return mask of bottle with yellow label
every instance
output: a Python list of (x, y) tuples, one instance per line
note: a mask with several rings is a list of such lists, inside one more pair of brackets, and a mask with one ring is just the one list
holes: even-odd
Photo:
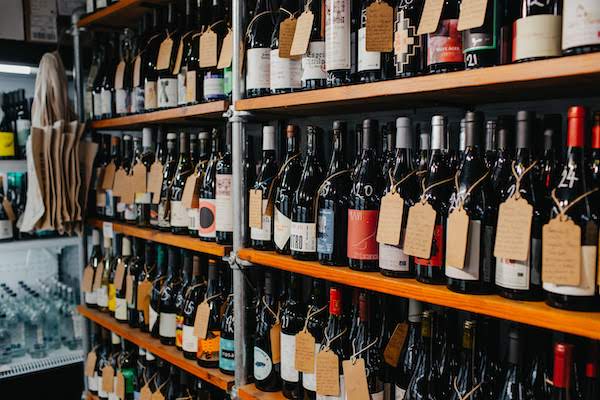
[(113, 247), (113, 251), (114, 251), (110, 266), (110, 276), (108, 286), (108, 308), (110, 313), (115, 317), (116, 303), (116, 287), (114, 283), (117, 266), (122, 260), (121, 252), (122, 242), (122, 235), (116, 233), (115, 238), (115, 242)]
[(8, 103), (8, 95), (4, 92), (1, 99), (2, 101), (1, 105), (3, 113), (3, 117), (0, 126), (0, 159), (12, 159), (16, 157), (15, 148), (15, 135), (14, 130), (11, 123), (7, 109)]
[(223, 286), (221, 280), (221, 275), (216, 260), (210, 259), (208, 269), (208, 283), (205, 300), (208, 304), (209, 308), (208, 326), (207, 333), (205, 338), (198, 338), (197, 362), (200, 366), (210, 368), (217, 368), (219, 363), (220, 335), (220, 327), (221, 311), (223, 300)]

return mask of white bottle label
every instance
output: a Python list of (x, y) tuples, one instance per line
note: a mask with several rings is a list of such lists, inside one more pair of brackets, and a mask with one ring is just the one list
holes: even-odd
[(596, 45), (600, 44), (600, 2), (597, 0), (568, 0), (563, 7), (562, 47), (563, 50), (575, 47), (587, 45)]
[(86, 0), (86, 13), (92, 13), (94, 10), (94, 0)]
[(13, 225), (11, 221), (9, 220), (0, 220), (0, 239), (9, 239), (13, 237)]
[(101, 94), (101, 100), (102, 114), (110, 114), (112, 110), (112, 93), (110, 90), (102, 89)]
[(149, 306), (149, 327), (150, 331), (152, 331), (158, 319), (158, 312), (155, 310), (154, 310), (152, 306)]
[(102, 8), (107, 6), (107, 0), (96, 0), (96, 8)]
[(562, 17), (553, 15), (535, 15), (517, 19), (514, 24), (513, 35), (514, 35), (513, 44), (513, 61), (529, 58), (538, 57), (552, 57), (561, 55), (561, 45)]
[(274, 242), (278, 249), (282, 250), (285, 246), (290, 238), (290, 234), (291, 220), (282, 213), (281, 213), (277, 207), (274, 207)]
[(127, 306), (126, 299), (124, 298), (118, 298), (118, 297), (114, 300), (116, 300), (115, 305), (115, 318), (118, 320), (123, 321), (127, 320)]
[(200, 212), (199, 208), (190, 208), (192, 209), (187, 209), (189, 219), (189, 223), (188, 228), (190, 230), (198, 231), (200, 228)]
[(97, 386), (98, 380), (97, 374), (93, 374), (95, 375), (87, 378), (88, 385), (88, 389), (92, 391), (97, 391), (98, 389), (98, 384)]
[(370, 396), (371, 400), (383, 400), (384, 398), (384, 391), (379, 391), (381, 392), (371, 393)]
[(178, 104), (178, 85), (177, 78), (158, 78), (158, 108), (167, 108), (176, 107)]
[(585, 245), (581, 247), (581, 280), (579, 286), (558, 285), (551, 283), (544, 282), (543, 285), (544, 290), (561, 295), (582, 296), (593, 296), (595, 292), (596, 280), (596, 264), (597, 260), (596, 255), (597, 250), (596, 246)]
[(326, 34), (326, 71), (351, 69), (351, 4), (350, 0), (326, 0), (327, 13), (326, 28), (325, 30)]
[(95, 117), (101, 117), (102, 115), (102, 98), (101, 93), (95, 93), (94, 91), (93, 96), (93, 113)]
[(216, 209), (216, 230), (220, 232), (233, 232), (233, 210), (232, 187), (232, 175), (228, 174), (216, 174), (216, 197), (215, 201)]
[(409, 271), (410, 267), (409, 260), (409, 256), (404, 253), (403, 250), (398, 247), (385, 244), (379, 244), (379, 267), (382, 269), (399, 272), (405, 272)]
[(182, 66), (180, 71), (177, 76), (178, 88), (178, 105), (185, 105), (187, 101), (186, 97), (187, 89), (186, 84), (187, 68), (186, 66)]
[(269, 355), (264, 351), (258, 347), (254, 346), (254, 366), (253, 370), (255, 379), (258, 381), (262, 381), (266, 379), (271, 373), (273, 366), (272, 361)]
[(135, 221), (137, 218), (137, 209), (134, 203), (130, 204), (125, 204), (124, 207), (124, 216), (125, 220), (131, 221)]
[(381, 56), (381, 52), (372, 52), (366, 50), (366, 27), (359, 29), (358, 34), (358, 71), (376, 70), (380, 69)]
[(316, 252), (316, 223), (306, 223), (294, 222), (292, 221), (290, 228), (290, 249), (294, 251), (303, 252)]
[(299, 378), (299, 372), (295, 368), (295, 335), (288, 335), (281, 332), (281, 338), (280, 342), (281, 348), (281, 378), (288, 382), (298, 382)]
[(125, 212), (125, 208), (126, 204), (122, 202), (117, 202), (117, 204), (116, 209), (118, 213), (123, 213)]
[(117, 89), (115, 95), (115, 103), (116, 113), (120, 114), (124, 114), (129, 113), (130, 109), (130, 102), (131, 98), (130, 96), (131, 92), (127, 89)]
[(92, 291), (90, 292), (86, 292), (85, 295), (85, 302), (88, 304), (93, 304), (91, 305), (97, 304), (96, 295), (96, 291)]
[(302, 379), (303, 387), (308, 390), (311, 391), (315, 392), (316, 390), (316, 357), (320, 349), (321, 344), (317, 343), (315, 344), (314, 357), (314, 370), (313, 368), (314, 373), (303, 373)]
[(212, 74), (209, 78), (206, 74), (203, 83), (204, 81), (204, 97), (208, 99), (209, 98), (214, 98), (224, 96), (224, 80), (222, 75), (218, 76), (219, 75)]
[(302, 82), (309, 80), (325, 80), (327, 76), (325, 68), (325, 41), (314, 41), (309, 43), (307, 53), (302, 56)]
[(462, 269), (446, 264), (446, 277), (470, 281), (479, 281), (481, 237), (481, 221), (477, 220), (471, 220), (469, 223), (467, 246), (463, 270)]
[(108, 396), (108, 393), (103, 390), (102, 387), (102, 377), (98, 375), (97, 376), (97, 385), (98, 397), (105, 398), (109, 397)]
[(97, 289), (97, 294), (96, 296), (97, 300), (97, 304), (99, 307), (103, 307), (103, 308), (108, 306), (108, 290), (107, 286), (101, 286), (101, 287)]
[(171, 201), (171, 214), (170, 225), (173, 227), (189, 227), (189, 217), (187, 209), (183, 205), (182, 201)]
[[(498, 286), (509, 289), (526, 290), (530, 289), (530, 281), (540, 285), (539, 272), (531, 270), (531, 259), (534, 265), (540, 265), (541, 251), (541, 239), (532, 239), (530, 254), (527, 260), (521, 261), (499, 258), (496, 259), (496, 271), (495, 282)], [(529, 275), (533, 273), (533, 277)]]
[(192, 326), (184, 325), (182, 335), (182, 347), (184, 351), (189, 352), (196, 353), (198, 348), (198, 337), (194, 335), (194, 327)]
[(170, 338), (174, 338), (176, 334), (176, 313), (167, 313), (161, 312), (159, 322), (159, 332), (160, 336)]
[(292, 89), (301, 88), (301, 80), (302, 70), (301, 60), (298, 60), (279, 57), (279, 49), (274, 50), (271, 50), (270, 61), (270, 86), (272, 90), (293, 88)]
[(268, 48), (254, 48), (247, 50), (247, 62), (246, 85), (246, 89), (270, 89), (270, 54), (271, 50)]
[(403, 389), (396, 385), (395, 388), (395, 400), (404, 400), (406, 391), (407, 390)]
[(260, 228), (251, 227), (251, 239), (258, 240), (267, 240), (265, 241), (271, 240), (272, 229), (271, 216), (265, 213), (267, 207), (268, 201), (267, 199), (263, 199), (263, 205), (262, 203), (263, 208), (262, 227)]

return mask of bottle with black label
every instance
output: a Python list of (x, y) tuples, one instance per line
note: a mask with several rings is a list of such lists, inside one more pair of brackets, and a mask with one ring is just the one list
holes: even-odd
[(500, 52), (501, 47), (500, 34), (502, 19), (502, 11), (504, 8), (504, 0), (489, 0), (487, 4), (485, 18), (483, 23), (480, 27), (469, 29), (462, 31), (462, 42), (464, 57), (465, 68), (470, 69), (493, 66), (501, 63)]
[(420, 21), (423, 10), (424, 0), (399, 0), (395, 8), (394, 25), (394, 37), (393, 68), (395, 73), (395, 77), (408, 77), (420, 74), (425, 71), (426, 64), (426, 56), (425, 35), (417, 35), (418, 26)]
[(180, 249), (172, 247), (168, 248), (168, 260), (166, 277), (161, 287), (159, 311), (159, 335), (161, 343), (167, 345), (174, 345), (176, 334), (176, 316), (177, 312), (176, 305), (176, 296), (178, 289), (181, 284), (181, 278), (179, 273), (180, 257)]
[(271, 40), (274, 28), (273, 17), (271, 10), (271, 2), (267, 0), (257, 0), (254, 14), (247, 27), (246, 44), (246, 97), (254, 97), (266, 95), (270, 94), (270, 52)]
[(600, 35), (597, 34), (600, 32), (600, 3), (593, 0), (570, 0), (564, 2), (563, 9), (562, 34), (562, 55), (569, 55), (580, 54), (600, 51)]
[[(512, 61), (517, 62), (528, 61), (552, 57), (556, 57), (561, 55), (562, 12), (562, 0), (547, 0), (543, 1), (531, 0), (520, 0), (513, 24), (513, 38)], [(533, 36), (536, 40), (531, 40)]]
[(216, 166), (216, 193), (215, 197), (216, 219), (216, 240), (218, 244), (231, 245), (233, 240), (233, 216), (234, 214), (232, 186), (233, 182), (232, 172), (232, 124), (228, 123), (226, 127), (226, 132), (225, 151), (218, 160)]
[[(158, 73), (157, 88), (157, 104), (159, 109), (171, 108), (178, 106), (178, 76), (173, 72), (176, 62), (179, 42), (181, 34), (177, 20), (177, 11), (174, 3), (169, 3), (166, 12), (167, 15), (165, 28), (167, 35), (160, 46), (163, 50), (159, 50), (156, 68)], [(169, 49), (164, 43), (170, 43), (170, 51), (164, 49)]]
[(301, 80), (303, 89), (315, 89), (322, 88), (327, 86), (327, 74), (325, 68), (325, 30), (326, 8), (326, 0), (305, 0), (305, 8), (311, 11), (314, 17), (310, 38), (307, 51), (302, 57), (302, 76)]
[(438, 73), (455, 71), (464, 69), (464, 64), (461, 34), (458, 30), (458, 21), (460, 6), (460, 0), (444, 0), (441, 16), (436, 31), (427, 35), (427, 49), (428, 53), (427, 60), (427, 68), (430, 73)]
[(189, 145), (189, 138), (186, 132), (179, 133), (179, 159), (176, 171), (171, 185), (170, 198), (170, 225), (172, 233), (182, 235), (188, 233), (189, 219), (188, 211), (183, 204), (182, 200), (184, 188), (188, 177), (194, 172), (194, 167), (190, 160)]

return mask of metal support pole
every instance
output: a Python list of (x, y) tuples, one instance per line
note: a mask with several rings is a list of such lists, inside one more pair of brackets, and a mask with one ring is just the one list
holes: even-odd
[(81, 12), (75, 12), (72, 16), (72, 24), (71, 33), (73, 38), (74, 60), (74, 81), (76, 101), (76, 110), (80, 123), (85, 121), (83, 76), (81, 58), (80, 35), (78, 24), (81, 14)]

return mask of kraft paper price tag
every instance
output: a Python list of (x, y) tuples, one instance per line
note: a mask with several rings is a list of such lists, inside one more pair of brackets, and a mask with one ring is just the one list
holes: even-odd
[(484, 23), (486, 14), (488, 1), (486, 0), (462, 0), (460, 6), (460, 12), (458, 22), (457, 30), (460, 31), (481, 27)]
[(217, 58), (218, 54), (217, 41), (217, 34), (213, 30), (209, 28), (200, 36), (199, 63), (201, 68), (206, 68), (215, 67), (218, 61)]
[(384, 350), (384, 358), (387, 364), (394, 367), (397, 367), (401, 351), (407, 336), (408, 332), (408, 324), (404, 322), (397, 324)]
[(181, 199), (183, 207), (188, 208), (198, 208), (199, 198), (198, 199), (199, 183), (199, 178), (197, 174), (193, 173), (188, 177), (184, 186), (183, 194)]
[(316, 357), (316, 376), (317, 386), (316, 391), (318, 395), (340, 397), (339, 360), (337, 355), (331, 350), (320, 350)]
[(141, 163), (136, 163), (133, 168), (131, 181), (132, 189), (133, 193), (145, 193), (147, 185), (147, 171), (145, 166)]
[(103, 368), (102, 369), (102, 390), (106, 392), (110, 393), (114, 391), (114, 370), (112, 366), (108, 365)]
[(515, 196), (511, 196), (499, 206), (494, 252), (494, 257), (522, 261), (527, 260), (529, 254), (531, 226), (533, 211), (533, 207), (521, 196), (518, 200)]
[(123, 88), (123, 86), (124, 76), (126, 63), (122, 59), (117, 66), (115, 73), (114, 88), (118, 90)]
[(135, 190), (133, 182), (133, 175), (126, 174), (124, 180), (123, 186), (121, 189), (121, 202), (128, 204), (133, 204), (135, 201)]
[(295, 30), (291, 47), (290, 52), (290, 56), (298, 56), (302, 55), (306, 53), (309, 45), (314, 19), (314, 14), (310, 10), (306, 10), (301, 14), (296, 23)]
[(217, 66), (218, 69), (224, 69), (230, 67), (232, 62), (233, 50), (233, 33), (231, 29), (229, 29), (227, 34), (223, 40), (220, 53), (219, 51), (219, 60)]
[(119, 168), (115, 173), (113, 189), (113, 195), (117, 197), (121, 197), (123, 193), (126, 189), (128, 183), (127, 180), (127, 174), (125, 170), (123, 168)]
[(315, 364), (315, 339), (309, 331), (302, 331), (295, 335), (295, 369), (302, 372), (309, 373), (313, 373)]
[(173, 41), (170, 37), (166, 37), (160, 45), (156, 65), (156, 70), (164, 70), (170, 68), (170, 62), (173, 45)]
[(208, 323), (210, 315), (210, 307), (207, 301), (203, 301), (198, 307), (196, 313), (194, 323), (194, 335), (202, 340), (206, 339), (208, 328)]
[(136, 309), (143, 312), (145, 316), (145, 321), (148, 321), (149, 313), (150, 296), (152, 285), (149, 280), (144, 280), (138, 284), (137, 299)]
[(180, 38), (177, 49), (176, 58), (175, 64), (172, 71), (174, 75), (175, 75), (179, 74), (181, 67), (183, 55), (184, 45), (184, 41), (186, 34)]
[(139, 55), (135, 58), (134, 62), (133, 73), (133, 87), (139, 87), (141, 79), (140, 80), (141, 74), (141, 56)]
[(257, 190), (251, 189), (249, 195), (249, 226), (253, 228), (262, 229), (262, 225), (263, 207), (262, 205), (263, 201), (262, 197), (263, 193), (262, 190)]
[(102, 182), (101, 188), (104, 190), (109, 190), (113, 189), (116, 168), (115, 164), (112, 162), (110, 163), (109, 163), (105, 169), (103, 177)]
[(271, 347), (272, 359), (273, 364), (278, 364), (281, 360), (281, 350), (280, 346), (281, 334), (281, 326), (279, 322), (277, 322), (271, 327), (270, 332)]
[(104, 237), (113, 238), (114, 234), (113, 228), (113, 224), (110, 222), (103, 222), (102, 229), (103, 238)]
[(152, 392), (149, 386), (149, 384), (145, 384), (140, 391), (140, 400), (151, 400), (152, 398)]
[(393, 10), (391, 6), (384, 1), (375, 1), (366, 9), (366, 50), (376, 52), (391, 52), (393, 49)]
[(192, 103), (196, 101), (196, 97), (197, 85), (196, 86), (197, 72), (194, 70), (190, 70), (192, 71), (187, 71), (186, 78), (186, 102), (188, 103)]
[(426, 0), (423, 10), (417, 33), (419, 35), (432, 33), (436, 31), (438, 26), (444, 2), (444, 0)]
[(346, 360), (342, 362), (344, 377), (346, 397), (347, 400), (362, 400), (370, 398), (366, 376), (366, 372), (364, 359), (360, 358), (353, 363), (351, 360)]
[(462, 269), (464, 268), (467, 245), (469, 230), (469, 218), (464, 208), (460, 207), (453, 210), (449, 215), (447, 221), (446, 250), (446, 264), (456, 268)]
[(296, 29), (297, 19), (291, 16), (280, 23), (279, 42), (279, 58), (290, 58), (290, 53), (295, 32)]
[(433, 233), (435, 225), (436, 213), (429, 203), (418, 202), (409, 209), (407, 222), (406, 233), (403, 250), (406, 254), (425, 259), (429, 259), (431, 254), (431, 248), (433, 237)]
[(8, 219), (12, 222), (13, 222), (17, 219), (15, 214), (11, 203), (6, 196), (3, 199), (3, 200), (2, 204), (4, 208)]
[(104, 261), (101, 261), (97, 266), (95, 272), (93, 285), (93, 289), (95, 290), (100, 289), (103, 270), (104, 268)]
[(404, 202), (400, 195), (397, 193), (387, 193), (381, 200), (379, 219), (377, 227), (377, 242), (397, 246), (400, 242), (400, 238), (402, 223)]
[(146, 192), (152, 193), (152, 204), (158, 204), (160, 199), (160, 192), (162, 187), (163, 177), (163, 166), (160, 161), (156, 161), (151, 165), (150, 172), (148, 175), (147, 187)]
[(126, 297), (126, 301), (128, 305), (132, 305), (133, 301), (134, 285), (134, 278), (129, 272), (126, 276)]
[(559, 285), (578, 286), (581, 282), (581, 228), (571, 220), (561, 220), (559, 215), (551, 220), (548, 224), (544, 225), (542, 233), (542, 281)]
[(92, 292), (93, 288), (94, 270), (90, 265), (87, 265), (84, 269), (82, 279), (81, 288), (82, 292), (87, 293), (88, 293)]
[(124, 400), (125, 398), (125, 380), (122, 372), (118, 370), (117, 375), (117, 377), (115, 389), (115, 392), (119, 399)]
[(119, 291), (122, 286), (125, 273), (125, 267), (122, 261), (119, 261), (117, 265), (114, 277), (114, 279), (113, 283), (115, 287)]
[(95, 376), (94, 375), (95, 366), (97, 358), (97, 355), (95, 351), (90, 351), (86, 357), (85, 368), (84, 370), (85, 376), (91, 377)]
[(151, 400), (164, 400), (164, 397), (160, 390), (155, 391), (157, 392), (152, 393)]

